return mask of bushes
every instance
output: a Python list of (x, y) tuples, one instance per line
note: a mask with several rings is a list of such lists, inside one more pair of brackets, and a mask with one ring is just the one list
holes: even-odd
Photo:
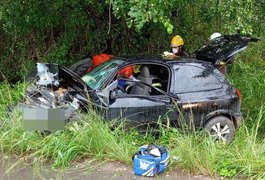
[[(256, 36), (260, 36), (264, 31), (261, 30), (263, 24), (259, 22), (263, 15), (264, 3), (259, 3), (258, 6), (254, 6), (256, 2), (250, 1), (244, 3), (237, 1), (233, 2), (199, 1), (155, 1), (149, 4), (149, 1), (133, 2), (128, 2), (123, 0), (109, 1), (68, 1), (64, 0), (44, 1), (29, 0), (28, 2), (7, 0), (3, 2), (0, 7), (0, 50), (0, 63), (4, 66), (0, 66), (0, 71), (5, 77), (0, 78), (15, 82), (21, 79), (25, 73), (29, 71), (36, 62), (55, 62), (66, 66), (92, 55), (104, 52), (116, 55), (127, 54), (159, 54), (168, 49), (170, 40), (175, 34), (179, 34), (184, 38), (186, 47), (191, 53), (202, 45), (209, 37), (211, 33), (219, 31), (223, 34), (227, 34), (236, 33), (235, 29), (239, 28), (249, 34), (253, 30)], [(239, 18), (247, 14), (249, 18)], [(251, 13), (247, 10), (252, 9)]]
[[(256, 122), (260, 115), (260, 108), (264, 105), (265, 99), (265, 80), (264, 82), (265, 76), (265, 62), (262, 56), (263, 52), (263, 48), (265, 44), (265, 41), (261, 41), (258, 43), (252, 44), (246, 51), (241, 53), (237, 58), (234, 65), (231, 67), (231, 71), (229, 75), (229, 79), (234, 85), (234, 86), (240, 90), (243, 101), (242, 108), (243, 113), (248, 125), (253, 126)], [(261, 122), (260, 131), (264, 131), (265, 122)]]

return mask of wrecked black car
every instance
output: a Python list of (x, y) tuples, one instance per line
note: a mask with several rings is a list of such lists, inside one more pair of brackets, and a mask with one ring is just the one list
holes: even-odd
[[(231, 141), (235, 133), (235, 129), (239, 126), (242, 116), (240, 111), (241, 99), (239, 90), (232, 86), (221, 72), (216, 67), (220, 61), (225, 61), (227, 64), (235, 54), (245, 49), (249, 43), (257, 40), (249, 37), (235, 35), (216, 38), (195, 52), (197, 59), (192, 59), (186, 58), (173, 60), (155, 56), (148, 56), (114, 57), (86, 73), (86, 69), (91, 65), (91, 61), (87, 59), (80, 63), (73, 66), (72, 70), (56, 64), (38, 64), (38, 68), (31, 73), (30, 77), (34, 80), (27, 90), (27, 100), (26, 104), (31, 107), (52, 108), (50, 109), (61, 108), (65, 109), (68, 118), (78, 109), (85, 110), (91, 107), (95, 109), (107, 120), (126, 120), (131, 124), (137, 126), (139, 130), (145, 130), (149, 127), (156, 127), (158, 123), (163, 123), (174, 127), (178, 127), (184, 124), (191, 128), (199, 129), (204, 128), (215, 138), (222, 141)], [(135, 70), (130, 77), (122, 76), (120, 72), (129, 67)]]
[[(76, 109), (83, 108), (91, 105), (98, 110), (105, 119), (110, 120), (114, 120), (125, 119), (143, 129), (147, 126), (157, 125), (158, 120), (176, 127), (178, 127), (182, 122), (197, 129), (204, 127), (215, 137), (220, 140), (231, 141), (235, 133), (235, 129), (239, 126), (242, 115), (240, 111), (240, 94), (211, 63), (189, 59), (175, 60), (166, 60), (159, 57), (151, 56), (141, 56), (137, 57), (115, 57), (99, 66), (94, 69), (81, 78), (70, 70), (60, 65), (52, 64), (44, 65), (53, 71), (52, 76), (57, 77), (58, 81), (53, 79), (49, 82), (40, 82), (41, 78), (35, 83), (34, 88), (30, 87), (27, 92), (27, 95), (31, 105), (47, 108), (55, 108), (59, 106), (68, 106), (72, 113)], [(139, 72), (132, 78), (119, 77), (119, 72), (129, 66), (139, 68)], [(127, 84), (131, 87), (126, 90), (120, 86), (122, 80), (123, 84)]]

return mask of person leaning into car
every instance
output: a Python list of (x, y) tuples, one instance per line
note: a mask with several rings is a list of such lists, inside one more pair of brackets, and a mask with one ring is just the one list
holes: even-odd
[[(215, 66), (220, 72), (226, 76), (227, 76), (227, 66), (225, 61), (218, 61), (218, 64), (215, 64)], [(210, 41), (214, 41), (218, 38), (222, 37), (222, 35), (218, 32), (213, 33), (210, 37), (209, 40)], [(233, 56), (230, 58), (233, 59)]]
[(186, 58), (190, 56), (189, 55), (186, 50), (184, 46), (184, 41), (181, 36), (177, 35), (176, 35), (172, 38), (170, 46), (171, 49), (171, 52), (165, 51), (163, 54), (164, 57), (166, 58), (173, 59), (178, 57), (182, 57)]

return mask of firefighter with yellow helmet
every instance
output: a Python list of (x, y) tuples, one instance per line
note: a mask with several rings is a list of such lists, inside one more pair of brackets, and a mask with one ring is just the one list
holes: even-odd
[(170, 46), (171, 50), (171, 52), (167, 52), (169, 51), (164, 52), (164, 56), (167, 58), (185, 57), (189, 57), (189, 56), (187, 52), (184, 47), (184, 41), (181, 36), (177, 35), (176, 35), (172, 38)]

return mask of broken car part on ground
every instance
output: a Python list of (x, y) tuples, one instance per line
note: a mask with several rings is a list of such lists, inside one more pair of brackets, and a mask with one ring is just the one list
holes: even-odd
[[(215, 54), (213, 52), (206, 54), (207, 58), (197, 55), (201, 59), (205, 58), (205, 61), (190, 59), (169, 60), (154, 56), (115, 57), (96, 67), (85, 75), (80, 78), (76, 73), (84, 64), (79, 64), (73, 69), (75, 72), (60, 65), (52, 64), (44, 64), (49, 69), (45, 76), (52, 79), (48, 84), (41, 76), (37, 69), (30, 75), (34, 80), (37, 75), (37, 81), (33, 81), (26, 93), (28, 98), (26, 103), (32, 107), (53, 108), (66, 108), (68, 116), (74, 113), (77, 109), (86, 110), (88, 106), (97, 109), (104, 119), (109, 120), (118, 119), (125, 119), (133, 125), (137, 126), (139, 130), (145, 130), (149, 127), (157, 127), (158, 120), (162, 123), (176, 127), (180, 127), (183, 123), (196, 129), (205, 128), (218, 140), (225, 141), (231, 141), (235, 133), (235, 129), (239, 126), (242, 116), (240, 109), (240, 92), (230, 84), (222, 73), (217, 70), (207, 57), (213, 54), (216, 60), (223, 59), (229, 59), (236, 53), (242, 50), (248, 43), (244, 43), (236, 48), (232, 46), (222, 46), (223, 44), (219, 43), (221, 49), (226, 47), (226, 50)], [(138, 67), (139, 71), (134, 73), (132, 78), (127, 78), (120, 76), (119, 72), (128, 67)], [(201, 51), (207, 49), (205, 46)]]

